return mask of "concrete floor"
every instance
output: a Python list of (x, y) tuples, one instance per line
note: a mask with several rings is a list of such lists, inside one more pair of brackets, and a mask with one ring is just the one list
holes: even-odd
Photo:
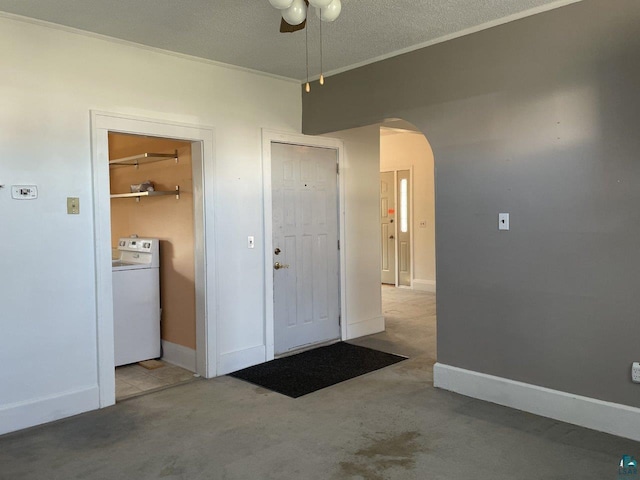
[(113, 407), (0, 437), (0, 479), (7, 479), (229, 479), (448, 479), (455, 480), (546, 479), (615, 480), (621, 454), (640, 455), (638, 443), (434, 389), (432, 385), (432, 365), (435, 359), (435, 308), (434, 295), (384, 287), (383, 293), (388, 332), (359, 340), (355, 343), (410, 356), (409, 360), (294, 400), (229, 377), (197, 381), (128, 400)]

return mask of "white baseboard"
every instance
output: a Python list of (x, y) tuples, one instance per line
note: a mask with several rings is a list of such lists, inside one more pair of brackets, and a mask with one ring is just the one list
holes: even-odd
[(412, 279), (412, 288), (415, 290), (436, 293), (436, 281), (432, 280)]
[(219, 359), (218, 366), (218, 375), (223, 375), (255, 365), (266, 362), (266, 349), (264, 345), (260, 345), (248, 349), (222, 354)]
[(162, 359), (172, 364), (176, 365), (192, 372), (196, 372), (196, 350), (164, 340), (162, 340)]
[(384, 316), (380, 316), (371, 319), (352, 324), (347, 324), (347, 340), (358, 338), (364, 336), (382, 332), (385, 330), (385, 321)]
[(0, 435), (60, 419), (99, 408), (99, 387), (95, 386), (65, 392), (32, 400), (0, 406)]
[(573, 394), (459, 368), (437, 363), (434, 366), (434, 386), (464, 395), (588, 428), (635, 440), (640, 442), (640, 409), (628, 406)]

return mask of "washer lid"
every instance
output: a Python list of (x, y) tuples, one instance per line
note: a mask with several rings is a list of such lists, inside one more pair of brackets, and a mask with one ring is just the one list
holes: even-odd
[(140, 269), (144, 269), (153, 268), (152, 265), (145, 263), (132, 263), (126, 262), (119, 260), (113, 260), (112, 263), (112, 270), (115, 271), (129, 270)]

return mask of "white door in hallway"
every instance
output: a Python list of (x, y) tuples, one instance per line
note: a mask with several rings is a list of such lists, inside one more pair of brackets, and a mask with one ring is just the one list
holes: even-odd
[(274, 306), (274, 350), (276, 355), (319, 343), (340, 339), (339, 308), (339, 275), (337, 151), (333, 149), (293, 145), (273, 142), (271, 146), (272, 199)]
[(381, 283), (396, 285), (396, 257), (395, 226), (394, 222), (396, 217), (395, 206), (395, 176), (393, 171), (389, 172), (382, 172), (380, 175), (380, 221), (381, 243)]

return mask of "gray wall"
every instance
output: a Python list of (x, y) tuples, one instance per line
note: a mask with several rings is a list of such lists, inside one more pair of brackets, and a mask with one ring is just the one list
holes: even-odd
[[(303, 95), (303, 131), (311, 135), (374, 123), (390, 117), (400, 117), (413, 123), (425, 133), (435, 152), (438, 313), (438, 362), (596, 398), (640, 407), (640, 386), (630, 383), (630, 363), (640, 357), (640, 0), (587, 0), (328, 78), (325, 86)], [(511, 232), (497, 231), (497, 213), (511, 213)]]

